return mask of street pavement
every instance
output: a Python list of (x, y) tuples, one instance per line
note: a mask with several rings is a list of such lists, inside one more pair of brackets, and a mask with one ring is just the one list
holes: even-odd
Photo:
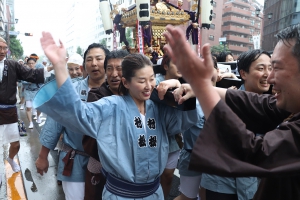
[[(48, 158), (49, 162), (49, 168), (47, 173), (43, 176), (39, 175), (36, 171), (35, 162), (38, 157), (39, 152), (41, 147), (39, 140), (39, 135), (42, 128), (45, 122), (46, 118), (44, 113), (41, 118), (43, 123), (38, 124), (33, 120), (34, 125), (34, 129), (27, 129), (27, 136), (20, 137), (20, 150), (18, 154), (24, 186), (25, 192), (28, 200), (61, 200), (65, 199), (62, 187), (57, 185), (56, 175), (57, 171), (58, 158), (57, 151), (50, 151)], [(5, 176), (5, 169), (3, 164), (1, 161), (0, 166), (0, 173), (4, 174), (2, 177), (2, 186), (0, 189), (0, 200), (4, 200), (8, 199), (7, 194), (6, 187), (7, 185)], [(179, 188), (179, 177), (177, 169), (173, 179), (172, 187), (171, 191), (167, 200), (171, 200), (179, 195), (178, 186)], [(27, 119), (25, 110), (20, 110), (18, 104), (18, 115), (24, 122), (27, 128), (29, 124)], [(3, 145), (3, 148), (0, 152), (0, 160), (7, 158), (9, 145)]]
[[(57, 186), (56, 176), (58, 160), (57, 151), (50, 151), (48, 158), (49, 162), (49, 168), (47, 173), (43, 177), (36, 172), (35, 161), (37, 159), (41, 146), (39, 140), (39, 134), (43, 125), (46, 117), (42, 116), (42, 122), (39, 126), (33, 119), (34, 125), (34, 129), (27, 129), (27, 136), (20, 137), (20, 150), (18, 154), (24, 186), (25, 192), (28, 200), (64, 200), (64, 194), (61, 186)], [(6, 188), (7, 184), (4, 175), (2, 179), (4, 181), (0, 190), (0, 199), (7, 199), (7, 193)], [(18, 108), (18, 112), (19, 118), (23, 120), (27, 128), (29, 124), (26, 115), (26, 111)], [(0, 152), (0, 160), (6, 159), (9, 145), (4, 145), (3, 151)], [(3, 172), (5, 168), (1, 162), (0, 170)]]

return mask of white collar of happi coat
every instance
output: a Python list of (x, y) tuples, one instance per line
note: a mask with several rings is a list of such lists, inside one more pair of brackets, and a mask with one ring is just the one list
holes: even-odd
[(1, 61), (0, 62), (0, 83), (2, 81), (4, 68), (4, 62), (6, 59), (5, 58)]

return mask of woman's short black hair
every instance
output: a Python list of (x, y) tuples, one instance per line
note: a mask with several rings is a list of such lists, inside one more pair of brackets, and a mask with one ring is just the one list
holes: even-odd
[(220, 52), (218, 56), (217, 54), (217, 62), (226, 62), (226, 59), (228, 55), (231, 55), (233, 57), (232, 53), (228, 52), (221, 52), (221, 54)]
[(169, 68), (171, 60), (169, 56), (166, 54), (164, 54), (163, 57), (162, 62), (160, 67), (160, 71), (162, 75), (166, 75), (166, 71), (164, 67), (164, 65), (167, 65)]
[[(130, 54), (124, 58), (124, 59), (122, 62), (122, 77), (123, 77), (128, 81), (130, 82), (132, 77), (134, 77), (136, 73), (136, 71), (143, 68), (147, 66), (153, 66), (152, 63), (148, 57), (144, 55), (135, 53), (136, 54)], [(126, 95), (129, 93), (128, 89), (124, 86), (122, 82), (121, 82), (119, 86), (118, 93), (121, 95)]]

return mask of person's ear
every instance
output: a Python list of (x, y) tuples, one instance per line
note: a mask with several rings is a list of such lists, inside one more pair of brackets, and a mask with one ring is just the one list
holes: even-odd
[(83, 66), (81, 64), (80, 68), (82, 72), (85, 71)]
[(239, 73), (241, 77), (244, 81), (247, 79), (247, 72), (243, 71), (245, 70), (240, 70)]
[(122, 82), (125, 88), (128, 89), (129, 89), (129, 84), (127, 80), (123, 77), (122, 78)]
[(165, 71), (168, 71), (168, 67), (165, 63), (164, 66), (163, 66)]

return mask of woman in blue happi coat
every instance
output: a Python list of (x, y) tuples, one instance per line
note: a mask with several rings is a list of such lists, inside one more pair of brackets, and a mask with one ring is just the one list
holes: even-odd
[(167, 160), (168, 152), (168, 134), (176, 134), (188, 129), (197, 121), (197, 114), (196, 110), (186, 111), (180, 111), (170, 107), (155, 103), (149, 99), (155, 85), (155, 77), (152, 64), (146, 56), (139, 54), (132, 54), (125, 57), (122, 63), (122, 70), (123, 76), (120, 91), (124, 96), (112, 96), (103, 98), (98, 101), (90, 103), (82, 103), (77, 93), (75, 92), (65, 67), (65, 49), (61, 42), (59, 47), (55, 43), (50, 33), (44, 33), (41, 39), (41, 43), (46, 55), (53, 64), (57, 75), (56, 83), (52, 82), (44, 86), (38, 93), (33, 105), (66, 127), (81, 134), (86, 134), (97, 139), (99, 155), (107, 181), (102, 198), (107, 199), (163, 199), (163, 194), (159, 182), (159, 178), (163, 171)]

